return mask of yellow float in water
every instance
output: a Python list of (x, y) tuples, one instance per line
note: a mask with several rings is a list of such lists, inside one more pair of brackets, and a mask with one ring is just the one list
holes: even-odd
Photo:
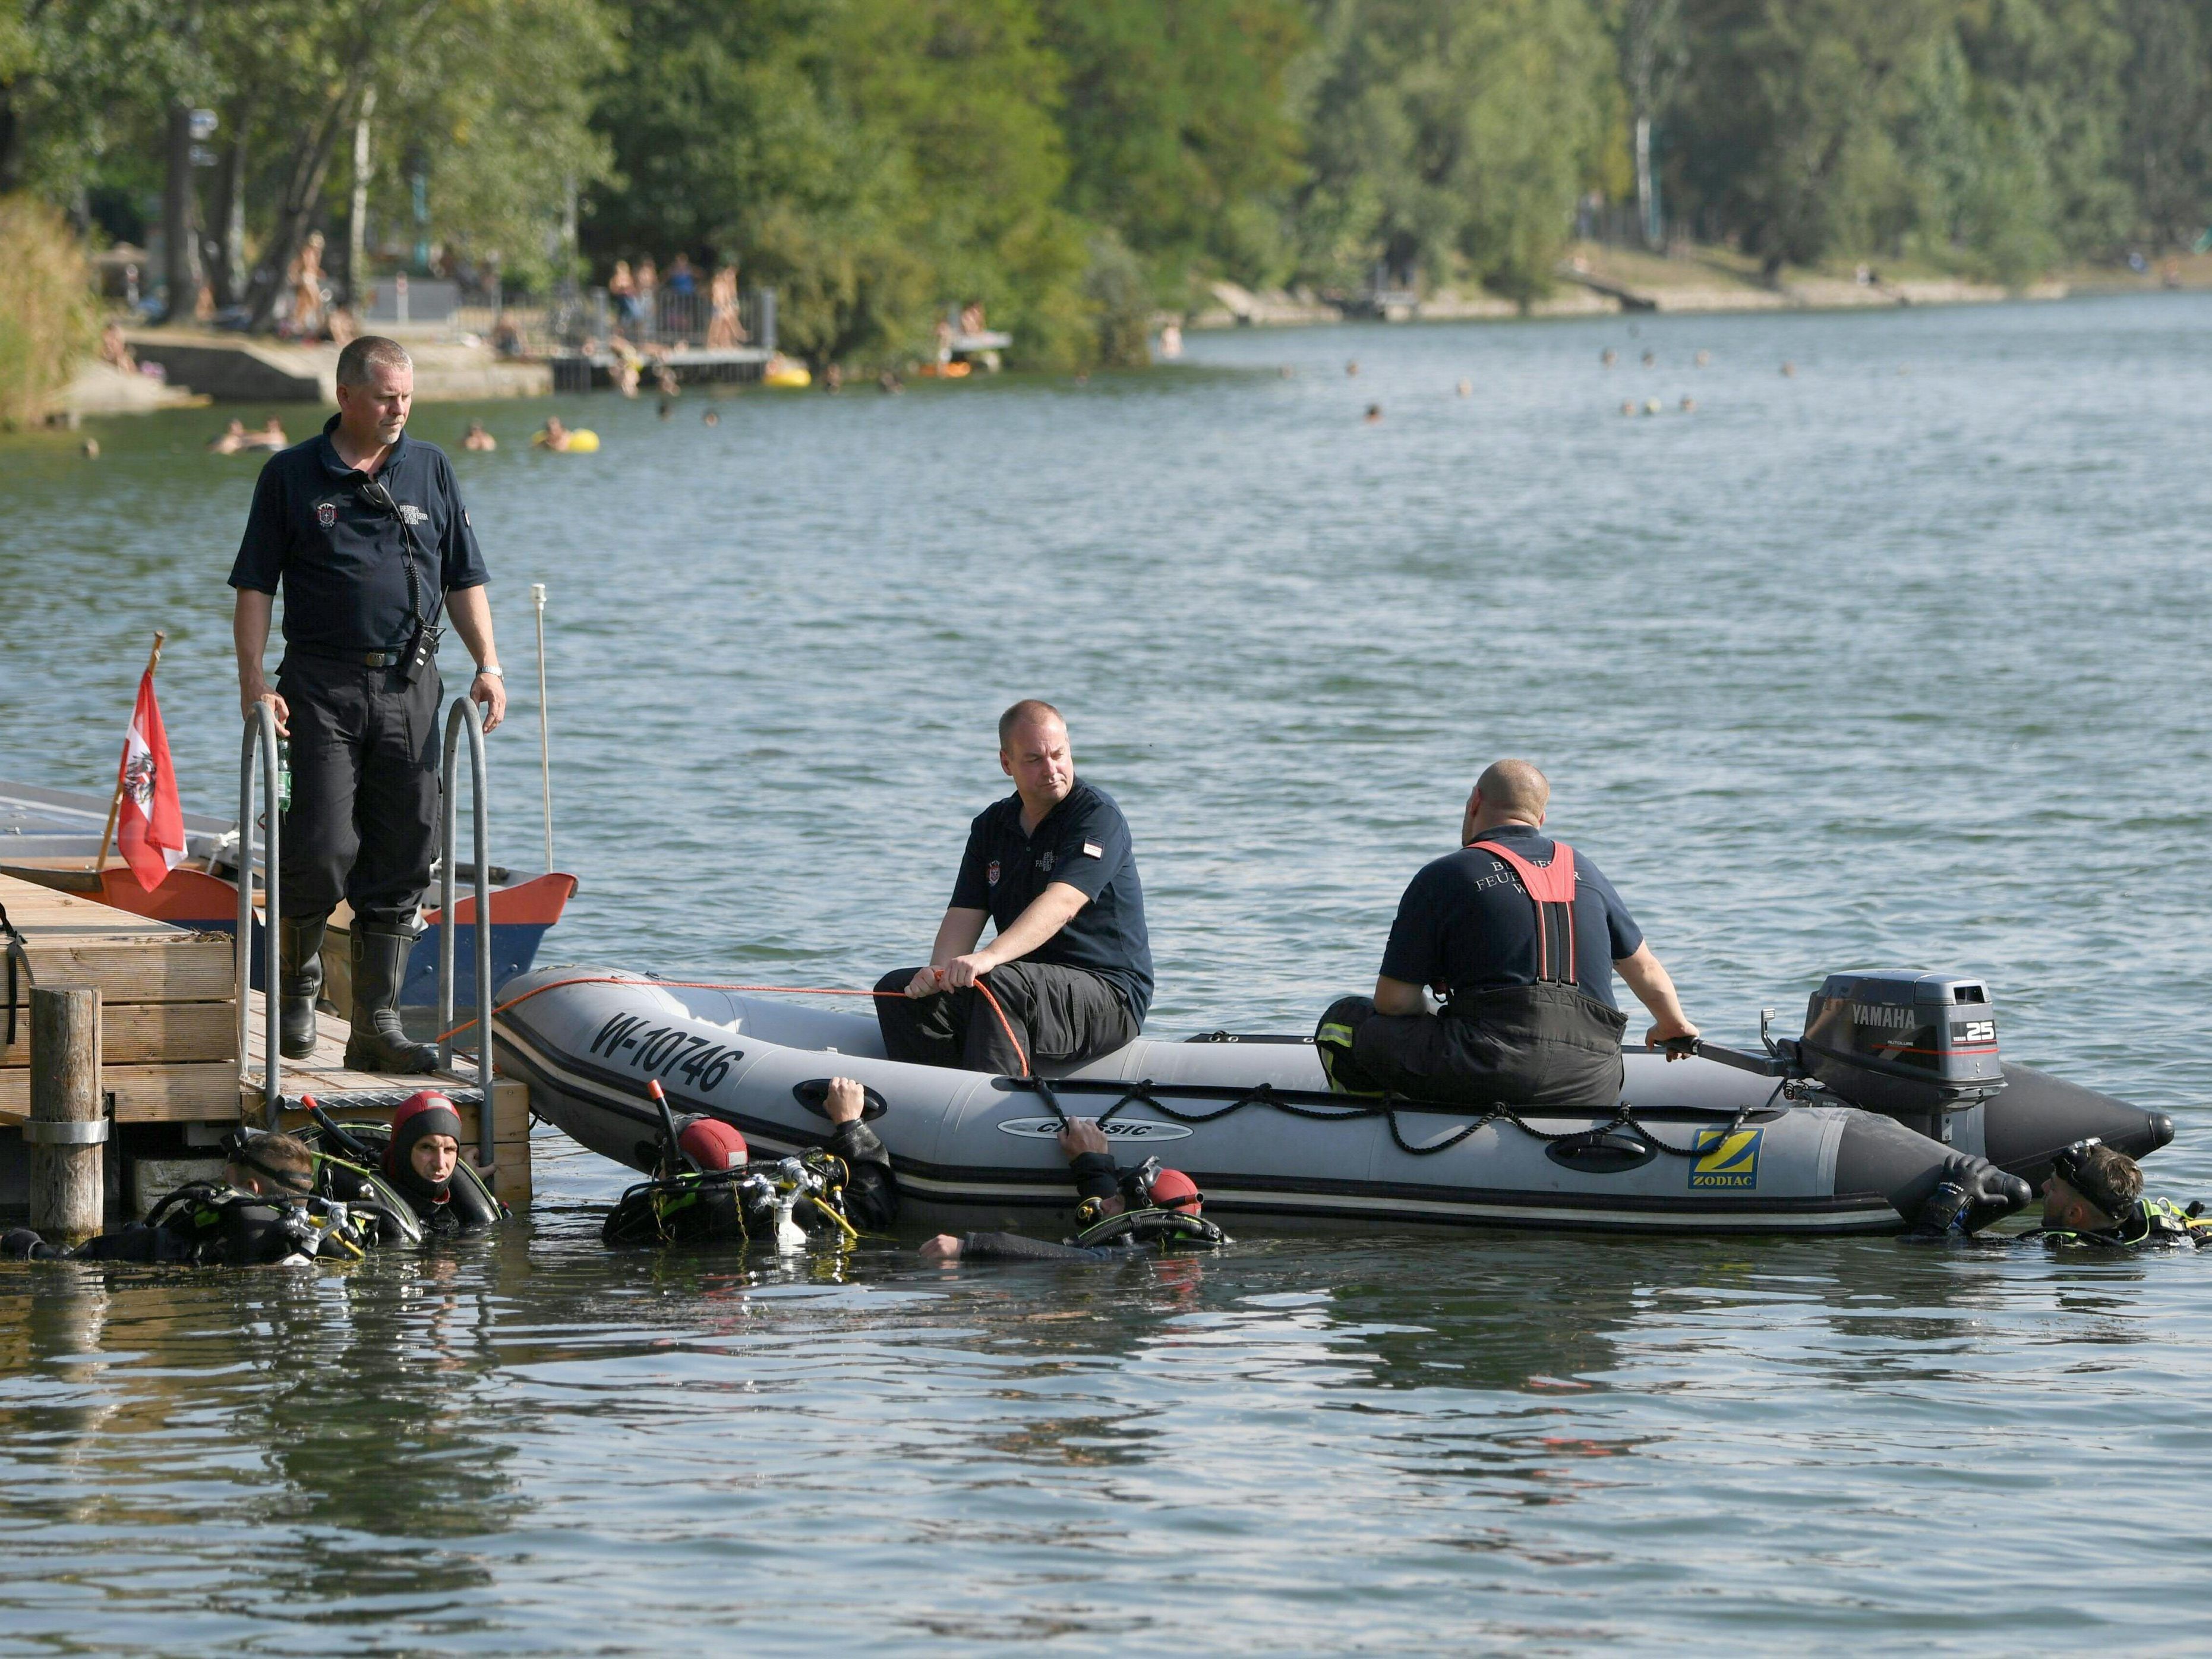
[(599, 434), (591, 428), (566, 430), (557, 438), (543, 430), (532, 435), (531, 441), (532, 447), (567, 453), (594, 453), (601, 447)]
[(811, 385), (811, 374), (804, 365), (779, 355), (769, 360), (763, 368), (762, 381), (763, 386), (775, 388), (791, 389), (805, 388)]

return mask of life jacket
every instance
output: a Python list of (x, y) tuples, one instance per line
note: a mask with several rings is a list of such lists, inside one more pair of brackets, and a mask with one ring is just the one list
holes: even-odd
[(1540, 867), (1496, 841), (1479, 841), (1469, 844), (1469, 849), (1486, 851), (1503, 860), (1516, 875), (1535, 908), (1537, 959), (1535, 982), (1561, 984), (1579, 989), (1574, 912), (1577, 885), (1574, 850), (1564, 842), (1554, 842), (1551, 864)]

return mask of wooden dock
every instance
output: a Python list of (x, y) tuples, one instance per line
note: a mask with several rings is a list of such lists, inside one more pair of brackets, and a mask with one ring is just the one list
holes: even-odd
[[(15, 1132), (29, 1110), (28, 988), (32, 985), (92, 985), (101, 991), (101, 1085), (112, 1123), (110, 1220), (119, 1220), (118, 1197), (134, 1189), (124, 1164), (176, 1159), (190, 1148), (209, 1149), (224, 1129), (262, 1121), (263, 997), (251, 992), (250, 1035), (243, 1067), (236, 1048), (234, 943), (228, 934), (198, 933), (120, 911), (90, 898), (0, 875), (0, 908), (22, 936), (14, 1040), (7, 1042), (5, 1008), (0, 1006), (0, 1165), (27, 1166), (27, 1152)], [(324, 1013), (314, 1056), (283, 1064), (279, 1082), (288, 1105), (311, 1093), (338, 1115), (357, 1121), (387, 1120), (397, 1102), (426, 1085), (452, 1091), (466, 1129), (464, 1152), (477, 1163), (478, 1097), (472, 1070), (425, 1078), (355, 1073), (343, 1066), (346, 1023)], [(485, 1174), (496, 1193), (518, 1210), (532, 1198), (527, 1091), (520, 1080), (493, 1079), (494, 1163)], [(303, 1112), (286, 1110), (287, 1127), (306, 1121)]]

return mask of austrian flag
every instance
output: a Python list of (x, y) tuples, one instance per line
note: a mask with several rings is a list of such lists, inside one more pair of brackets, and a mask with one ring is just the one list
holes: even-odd
[(185, 844), (181, 808), (150, 667), (143, 677), (121, 762), (118, 781), (120, 799), (118, 828), (118, 849), (143, 888), (151, 892), (184, 857)]

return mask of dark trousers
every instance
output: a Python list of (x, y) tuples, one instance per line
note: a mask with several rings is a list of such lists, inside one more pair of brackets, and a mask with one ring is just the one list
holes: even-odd
[[(1016, 960), (982, 976), (1032, 1065), (1065, 1069), (1120, 1048), (1137, 1037), (1140, 1027), (1118, 989), (1101, 975), (1081, 969)], [(1023, 1061), (993, 1008), (972, 988), (926, 997), (879, 996), (874, 1000), (887, 1054), (894, 1060), (1011, 1076), (1024, 1074)], [(910, 967), (888, 975), (875, 988), (880, 992), (902, 992), (921, 969)]]
[(1452, 1103), (1610, 1111), (1619, 1101), (1626, 1073), (1620, 1042), (1626, 1017), (1566, 986), (1504, 987), (1467, 999), (1470, 1012), (1385, 1017), (1364, 997), (1343, 998), (1324, 1014), (1317, 1042), (1340, 1045), (1343, 1030), (1351, 1033), (1348, 1066), (1340, 1054), (1330, 1055), (1335, 1079), (1346, 1089)]
[(288, 705), (292, 803), (281, 819), (281, 908), (286, 919), (326, 915), (343, 897), (360, 922), (389, 932), (413, 925), (439, 839), (441, 680), (434, 670), (408, 685), (397, 672), (290, 651), (280, 668), (276, 689)]

